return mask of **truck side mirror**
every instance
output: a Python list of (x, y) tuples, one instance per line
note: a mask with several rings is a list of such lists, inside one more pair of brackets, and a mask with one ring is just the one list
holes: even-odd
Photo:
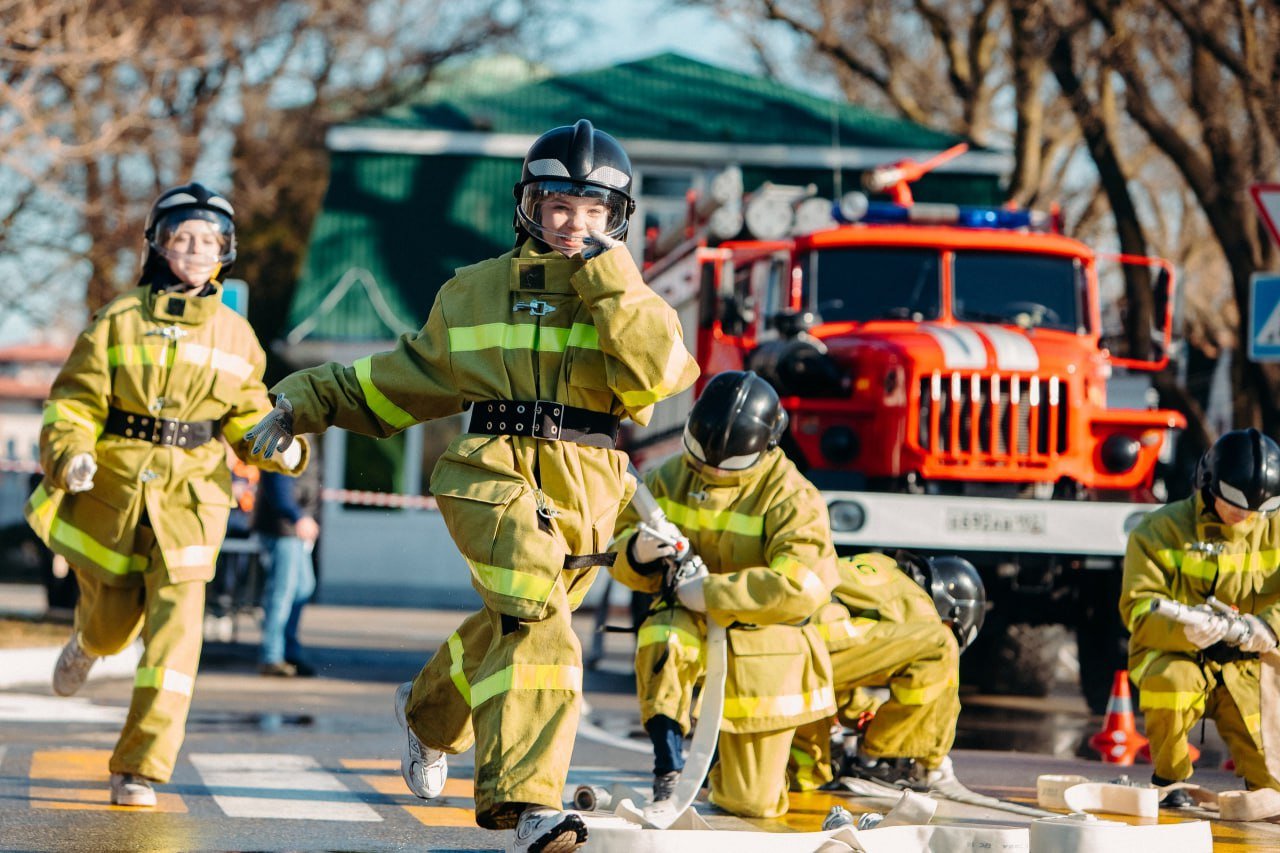
[(784, 339), (788, 339), (797, 337), (820, 323), (821, 319), (815, 312), (807, 310), (803, 311), (787, 310), (774, 314), (770, 319), (770, 323)]

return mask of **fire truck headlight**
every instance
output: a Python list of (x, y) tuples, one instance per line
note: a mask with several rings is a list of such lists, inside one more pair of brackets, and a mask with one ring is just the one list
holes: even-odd
[(860, 442), (856, 433), (847, 426), (835, 426), (826, 430), (820, 438), (819, 449), (823, 456), (832, 463), (838, 465), (846, 464), (857, 456), (860, 449)]
[(866, 523), (866, 514), (864, 509), (858, 502), (845, 500), (836, 500), (829, 505), (829, 514), (832, 531), (850, 533), (859, 531)]
[(1100, 452), (1102, 464), (1106, 470), (1114, 474), (1122, 474), (1131, 470), (1138, 461), (1140, 450), (1140, 442), (1131, 436), (1119, 434), (1113, 434), (1103, 441)]

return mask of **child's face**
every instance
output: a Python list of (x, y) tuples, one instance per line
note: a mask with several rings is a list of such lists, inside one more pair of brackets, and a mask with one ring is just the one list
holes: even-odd
[(540, 225), (545, 229), (544, 236), (550, 246), (568, 257), (581, 252), (590, 231), (605, 231), (608, 224), (609, 212), (607, 207), (598, 200), (585, 197), (555, 194), (549, 197), (539, 206)]
[(200, 286), (208, 282), (216, 273), (219, 266), (218, 258), (223, 254), (222, 235), (213, 223), (197, 219), (189, 219), (179, 224), (176, 229), (168, 238), (163, 248), (173, 274), (184, 283), (191, 286)]

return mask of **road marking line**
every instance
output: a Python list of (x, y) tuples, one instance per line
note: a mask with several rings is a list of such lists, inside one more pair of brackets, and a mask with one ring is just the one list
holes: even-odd
[[(143, 808), (116, 806), (110, 805), (109, 774), (110, 750), (36, 750), (32, 755), (29, 777), (34, 780), (55, 780), (66, 783), (77, 783), (77, 787), (59, 787), (33, 785), (28, 789), (32, 808), (56, 810), (101, 810), (172, 813), (187, 813), (188, 809), (178, 794), (157, 792), (157, 805), (153, 808)], [(94, 788), (79, 787), (78, 783), (95, 782)]]
[(444, 806), (427, 806), (404, 806), (407, 812), (421, 823), (428, 826), (445, 827), (476, 827), (474, 808), (463, 808)]
[[(303, 754), (192, 754), (190, 758), (217, 804), (228, 817), (235, 817), (362, 822), (380, 822), (383, 818), (331, 773), (324, 770), (314, 758)], [(263, 791), (280, 791), (286, 796), (264, 795)]]

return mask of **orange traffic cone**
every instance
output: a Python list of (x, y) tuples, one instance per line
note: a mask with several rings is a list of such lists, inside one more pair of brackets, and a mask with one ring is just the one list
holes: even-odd
[(1100, 754), (1102, 762), (1124, 766), (1131, 766), (1139, 749), (1147, 743), (1147, 739), (1137, 731), (1129, 685), (1129, 674), (1127, 670), (1120, 670), (1115, 673), (1112, 690), (1108, 701), (1103, 729), (1089, 739), (1089, 745)]
[[(1144, 763), (1152, 763), (1149, 743), (1145, 743), (1137, 752), (1137, 761)], [(1188, 743), (1187, 746), (1189, 760), (1194, 764), (1200, 759), (1200, 751), (1192, 744)], [(1224, 766), (1224, 770), (1231, 770), (1234, 768)]]

